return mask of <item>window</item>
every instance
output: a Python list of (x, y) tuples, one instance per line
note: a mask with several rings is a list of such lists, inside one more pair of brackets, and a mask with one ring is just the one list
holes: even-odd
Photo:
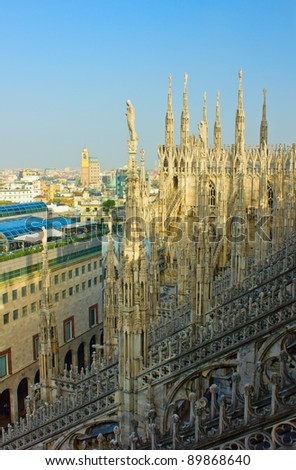
[(269, 182), (268, 181), (267, 188), (267, 192), (268, 206), (271, 210), (274, 206), (274, 198), (273, 189)]
[(43, 290), (42, 289), (42, 281), (40, 280), (38, 284), (39, 288), (39, 291)]
[(75, 292), (78, 293), (79, 293), (79, 285), (78, 283), (75, 287)]
[(18, 309), (14, 309), (16, 310), (13, 310), (13, 320), (17, 320), (18, 318)]
[(36, 360), (39, 358), (39, 335), (37, 334), (35, 335), (33, 335), (33, 359)]
[(27, 295), (27, 290), (26, 286), (23, 286), (21, 289), (21, 296), (24, 297)]
[(82, 291), (84, 291), (86, 287), (86, 282), (84, 282), (86, 281), (82, 282)]
[(2, 300), (3, 304), (6, 304), (8, 301), (8, 293), (3, 293), (2, 296)]
[(57, 285), (59, 281), (59, 277), (60, 276), (56, 275), (54, 277), (54, 284)]
[(95, 277), (93, 281), (94, 281), (94, 285), (97, 285), (97, 277)]
[(30, 293), (33, 294), (35, 293), (35, 285), (36, 284), (32, 283), (30, 285)]
[(83, 275), (85, 272), (85, 266), (84, 264), (81, 268), (81, 271)]
[(73, 287), (70, 287), (69, 290), (69, 296), (72, 296), (73, 294)]
[(64, 340), (65, 342), (71, 340), (74, 336), (74, 317), (72, 316), (65, 320), (64, 321)]
[(27, 306), (23, 306), (25, 307), (22, 307), (22, 316), (26, 316), (27, 314)]
[(98, 322), (98, 304), (92, 305), (94, 306), (89, 307), (89, 327), (91, 327), (97, 324)]
[(72, 279), (73, 274), (72, 270), (69, 270), (68, 274), (68, 278), (71, 279)]
[(17, 290), (13, 290), (12, 293), (12, 300), (16, 300), (17, 298)]
[(92, 271), (91, 270), (91, 263), (89, 263), (88, 266), (88, 272)]
[(214, 184), (211, 180), (209, 184), (208, 195), (208, 202), (210, 206), (215, 206), (216, 204), (216, 189)]
[(75, 268), (75, 275), (76, 277), (79, 276), (79, 268), (77, 268), (79, 267)]
[(4, 377), (9, 374), (11, 374), (11, 352), (10, 348), (6, 350), (1, 352), (0, 353), (0, 378)]
[(6, 376), (8, 372), (7, 371), (8, 369), (7, 364), (7, 360), (6, 355), (2, 355), (4, 356), (0, 356), (0, 378)]
[(66, 290), (63, 290), (62, 293), (62, 299), (65, 299), (66, 297)]
[(92, 284), (92, 282), (90, 278), (88, 281), (88, 288), (90, 288)]
[(59, 293), (55, 293), (54, 298), (54, 302), (58, 302), (59, 300)]
[(9, 313), (7, 313), (3, 315), (3, 324), (8, 324), (9, 322)]
[(37, 311), (37, 303), (35, 302), (34, 301), (31, 305), (31, 313), (33, 313)]
[(94, 261), (93, 266), (94, 270), (98, 269), (97, 268), (97, 261)]
[(62, 283), (63, 282), (66, 280), (66, 274), (64, 271), (61, 276)]

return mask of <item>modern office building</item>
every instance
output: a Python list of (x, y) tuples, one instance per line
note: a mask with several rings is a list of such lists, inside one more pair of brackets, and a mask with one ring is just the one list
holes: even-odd
[(101, 187), (101, 178), (100, 167), (98, 159), (89, 156), (89, 152), (87, 148), (83, 148), (81, 155), (81, 174), (80, 172), (81, 185), (85, 188), (93, 188), (99, 190)]

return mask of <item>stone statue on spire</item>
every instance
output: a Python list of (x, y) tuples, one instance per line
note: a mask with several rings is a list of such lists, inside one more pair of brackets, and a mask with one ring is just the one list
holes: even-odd
[(135, 128), (135, 109), (130, 100), (128, 100), (126, 101), (127, 107), (127, 112), (126, 112), (128, 127), (130, 135), (130, 140), (133, 141), (138, 141), (138, 137)]
[(242, 78), (243, 74), (242, 69), (240, 69), (238, 74), (239, 80), (240, 90), (242, 86)]
[(186, 72), (184, 75), (184, 92), (186, 90), (188, 78), (188, 74)]

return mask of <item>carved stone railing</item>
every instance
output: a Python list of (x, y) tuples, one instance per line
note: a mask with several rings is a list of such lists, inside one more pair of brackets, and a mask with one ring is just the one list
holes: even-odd
[(157, 327), (154, 325), (151, 326), (148, 331), (148, 343), (150, 346), (161, 341), (166, 338), (175, 334), (182, 330), (186, 327), (190, 325), (192, 321), (191, 308), (190, 302), (186, 302), (186, 303), (178, 307), (170, 308), (166, 309), (160, 307), (159, 312), (160, 318), (157, 323)]
[[(226, 289), (215, 297), (215, 304), (222, 304), (249, 291), (253, 288), (257, 286), (259, 287), (270, 279), (272, 279), (296, 264), (296, 255), (295, 251), (296, 239), (296, 234), (284, 241), (282, 249), (268, 257), (263, 264), (257, 265), (255, 263), (250, 265), (247, 277), (243, 280), (239, 286), (230, 289)], [(225, 284), (227, 285), (229, 279), (229, 273), (225, 273), (226, 279)], [(219, 283), (223, 284), (223, 276), (219, 281)]]
[(55, 379), (58, 396), (54, 402), (50, 404), (44, 404), (35, 409), (30, 410), (30, 406), (27, 407), (27, 412), (25, 418), (21, 418), (19, 422), (13, 424), (9, 424), (6, 430), (2, 427), (2, 435), (0, 438), (0, 449), (24, 449), (29, 448), (45, 440), (49, 440), (64, 430), (70, 429), (115, 407), (115, 394), (118, 389), (118, 365), (113, 365), (101, 370), (95, 367), (92, 373), (79, 373), (75, 378), (70, 371), (62, 376)]
[[(257, 340), (266, 335), (266, 333), (271, 333), (288, 324), (293, 320), (296, 327), (296, 302), (289, 306), (283, 306), (282, 310), (269, 314), (269, 312), (259, 317), (257, 321), (239, 328), (229, 331), (227, 335), (225, 333), (199, 345), (189, 350), (187, 349), (176, 357), (173, 351), (169, 357), (170, 345), (165, 345), (162, 350), (154, 351), (149, 358), (149, 367), (140, 374), (138, 380), (138, 389), (146, 388), (149, 380), (157, 380), (159, 384), (163, 380), (167, 380), (168, 376), (178, 376), (180, 372), (184, 373), (193, 370), (197, 371), (207, 364), (209, 360), (217, 360), (222, 356), (227, 353), (235, 351), (243, 345)], [(185, 346), (186, 342), (184, 340), (181, 347)]]
[(219, 274), (217, 278), (215, 280), (213, 284), (213, 297), (211, 301), (211, 303), (214, 307), (218, 302), (218, 296), (223, 293), (227, 290), (231, 288), (231, 269), (227, 268), (223, 274)]
[(242, 449), (249, 450), (296, 450), (296, 444), (295, 438), (296, 430), (296, 417), (289, 417), (285, 419), (282, 415), (274, 417), (273, 425), (270, 424), (263, 427), (263, 429), (251, 429), (244, 435), (229, 441), (222, 445), (215, 447), (221, 450), (231, 450), (233, 449), (238, 450)]
[[(200, 366), (208, 361), (223, 355), (230, 351), (235, 351), (243, 345), (274, 331), (296, 320), (296, 263), (290, 258), (285, 271), (280, 267), (278, 276), (243, 294), (229, 302), (208, 312), (205, 325), (191, 325), (178, 332), (178, 337), (174, 336), (164, 340), (159, 344), (151, 346), (149, 353), (149, 367), (143, 371), (139, 377), (138, 388), (145, 387), (149, 380), (157, 379), (159, 381), (166, 378), (170, 374), (174, 375)], [(294, 265), (294, 268), (290, 268), (290, 264)]]
[(80, 390), (94, 383), (100, 384), (101, 389), (102, 389), (117, 380), (118, 370), (118, 358), (113, 358), (108, 360), (102, 356), (100, 348), (97, 352), (93, 353), (93, 360), (90, 368), (82, 368), (79, 372), (77, 367), (73, 368), (72, 365), (69, 370), (66, 367), (61, 375), (54, 377), (54, 381), (59, 395), (63, 389), (66, 392), (73, 393), (78, 390)]
[[(157, 427), (156, 413), (153, 409), (146, 416), (150, 432), (146, 435), (146, 439), (139, 448), (146, 449), (225, 449), (229, 450), (244, 449), (262, 450), (269, 449), (296, 449), (296, 360), (293, 352), (294, 336), (288, 331), (281, 340), (282, 349), (278, 356), (278, 373), (274, 372), (268, 358), (262, 363), (258, 364), (254, 378), (254, 384), (245, 384), (243, 392), (241, 392), (240, 375), (236, 372), (232, 373), (230, 389), (227, 395), (219, 395), (219, 387), (215, 384), (211, 385), (208, 394), (200, 398), (194, 390), (187, 395), (190, 407), (188, 415), (184, 416), (175, 402), (171, 403), (167, 408), (167, 413), (164, 425), (164, 431), (161, 435)], [(151, 381), (149, 387), (153, 386)]]
[(82, 399), (74, 403), (70, 398), (60, 399), (52, 404), (39, 408), (35, 415), (32, 416), (28, 415), (13, 426), (9, 424), (6, 431), (2, 428), (2, 437), (0, 441), (0, 449), (6, 450), (9, 449), (29, 449), (41, 442), (49, 440), (63, 431), (69, 430), (82, 423), (101, 414), (106, 412), (116, 406), (115, 401), (115, 389), (107, 394), (93, 399), (89, 401), (88, 396), (86, 404)]
[(194, 391), (189, 394), (190, 404), (190, 417), (185, 423), (172, 402), (171, 407), (172, 411), (168, 418), (168, 428), (166, 432), (155, 439), (155, 429), (151, 432), (150, 438), (139, 447), (145, 449), (182, 449), (186, 450), (197, 449), (217, 449), (228, 450), (245, 449), (260, 450), (289, 448), (296, 449), (296, 413), (295, 409), (296, 397), (296, 382), (294, 377), (290, 377), (289, 385), (284, 386), (283, 376), (273, 373), (270, 378), (270, 386), (266, 394), (258, 399), (255, 394), (253, 385), (245, 384), (243, 395), (238, 390), (240, 377), (236, 372), (232, 378), (232, 394), (230, 398), (223, 395), (218, 399), (218, 387), (214, 383), (210, 388), (210, 400), (203, 397), (199, 399)]

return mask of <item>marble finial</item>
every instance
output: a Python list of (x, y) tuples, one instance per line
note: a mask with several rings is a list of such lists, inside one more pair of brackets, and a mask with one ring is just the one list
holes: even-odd
[(186, 89), (188, 79), (188, 75), (186, 72), (184, 75), (184, 92)]
[(239, 87), (241, 90), (242, 86), (242, 78), (243, 74), (242, 69), (240, 69), (238, 74), (239, 80)]

